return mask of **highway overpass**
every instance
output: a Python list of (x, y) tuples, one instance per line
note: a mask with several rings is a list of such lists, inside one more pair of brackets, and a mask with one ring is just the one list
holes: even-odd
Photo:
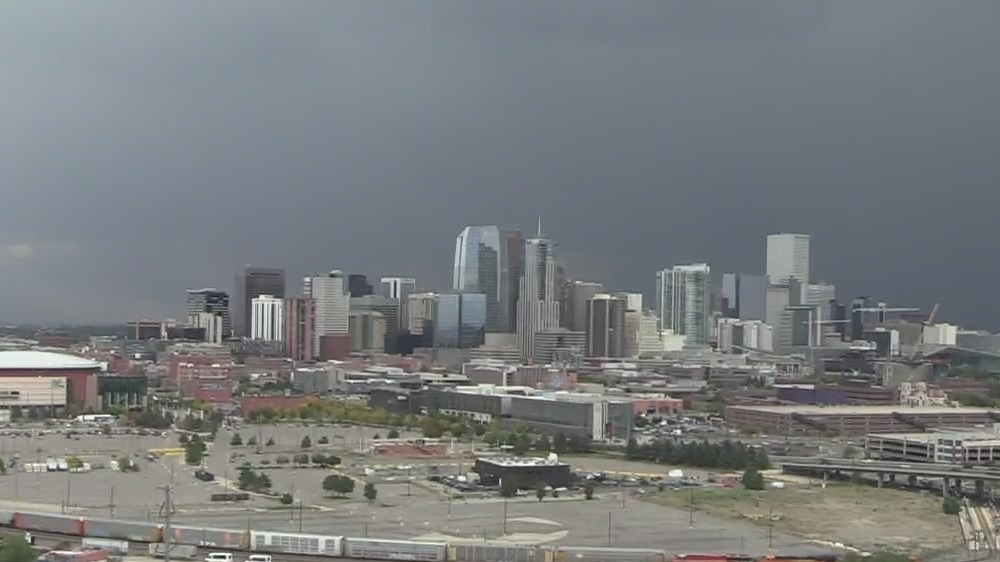
[(772, 460), (787, 474), (808, 474), (825, 478), (837, 474), (852, 474), (856, 473), (876, 476), (878, 485), (881, 486), (885, 479), (894, 482), (897, 476), (907, 477), (911, 485), (915, 485), (917, 478), (944, 480), (945, 495), (951, 488), (960, 489), (963, 482), (973, 482), (978, 495), (983, 494), (986, 481), (1000, 483), (1000, 469), (986, 468), (970, 468), (959, 465), (938, 463), (910, 463), (841, 459), (780, 457)]

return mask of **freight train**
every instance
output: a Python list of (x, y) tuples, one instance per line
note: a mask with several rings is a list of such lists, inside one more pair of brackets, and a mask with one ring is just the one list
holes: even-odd
[[(547, 547), (513, 547), (449, 543), (444, 541), (423, 541), (359, 538), (273, 531), (239, 530), (201, 527), (178, 524), (170, 527), (170, 543), (212, 549), (273, 554), (298, 554), (364, 560), (427, 562), (487, 562), (499, 560), (514, 562), (815, 562), (835, 562), (835, 556), (771, 556), (758, 558), (742, 555), (712, 554), (688, 554), (669, 557), (664, 550), (652, 549), (559, 546)], [(135, 522), (69, 515), (0, 511), (0, 527), (14, 528), (30, 532), (155, 544), (165, 542), (164, 525), (147, 522)]]

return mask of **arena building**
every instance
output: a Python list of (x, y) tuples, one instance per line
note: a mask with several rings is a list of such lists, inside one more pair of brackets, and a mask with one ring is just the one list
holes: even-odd
[(725, 408), (725, 420), (730, 427), (747, 431), (751, 430), (774, 435), (814, 435), (825, 434), (857, 436), (873, 433), (898, 433), (925, 432), (933, 428), (970, 429), (986, 426), (1000, 421), (1000, 409), (936, 406), (911, 407), (895, 405), (849, 406), (781, 405), (732, 405)]
[(57, 411), (72, 407), (81, 411), (100, 408), (98, 376), (105, 368), (101, 363), (71, 355), (38, 351), (0, 351), (0, 419), (35, 414), (50, 415)]

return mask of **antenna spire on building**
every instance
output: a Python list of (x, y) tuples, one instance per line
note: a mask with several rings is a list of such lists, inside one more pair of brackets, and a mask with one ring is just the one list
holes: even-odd
[(541, 218), (541, 216), (538, 216), (537, 223), (537, 237), (540, 238), (542, 237)]

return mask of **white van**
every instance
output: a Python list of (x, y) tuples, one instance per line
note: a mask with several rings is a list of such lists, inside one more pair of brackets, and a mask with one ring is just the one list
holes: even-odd
[(256, 554), (250, 554), (245, 562), (272, 562), (272, 558), (270, 555)]
[(230, 553), (210, 553), (205, 557), (204, 562), (233, 562), (233, 555)]

